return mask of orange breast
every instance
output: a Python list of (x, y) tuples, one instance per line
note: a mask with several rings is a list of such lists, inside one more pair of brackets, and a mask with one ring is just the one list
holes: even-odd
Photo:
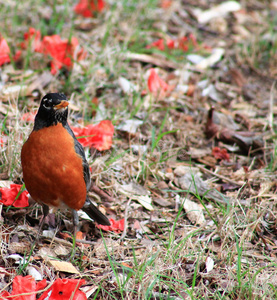
[(70, 208), (78, 210), (83, 207), (86, 197), (86, 186), (83, 175), (82, 158), (74, 151), (74, 140), (62, 125), (58, 124), (53, 126), (47, 127), (37, 131), (33, 131), (23, 146), (21, 154), (21, 158), (24, 182), (28, 191), (34, 200), (38, 202), (42, 202), (50, 206), (61, 207), (65, 204)]

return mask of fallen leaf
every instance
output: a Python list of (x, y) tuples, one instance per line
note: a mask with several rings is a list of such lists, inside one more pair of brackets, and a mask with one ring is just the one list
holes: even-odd
[(237, 131), (215, 124), (213, 119), (214, 117), (214, 107), (210, 107), (212, 108), (208, 112), (206, 126), (204, 131), (207, 138), (215, 138), (218, 140), (228, 144), (237, 144), (242, 152), (249, 154), (249, 150), (254, 150), (262, 152), (264, 147), (264, 142), (261, 135), (256, 135), (255, 132), (247, 131)]
[(232, 78), (237, 85), (237, 86), (242, 87), (247, 83), (247, 80), (239, 69), (231, 68), (229, 71), (229, 72), (232, 77)]
[(153, 211), (154, 209), (152, 205), (152, 198), (150, 196), (146, 195), (145, 196), (141, 195), (133, 195), (131, 198), (139, 202), (142, 206), (148, 210)]
[(132, 269), (134, 268), (128, 264), (124, 262), (120, 263), (125, 267)]
[(225, 52), (226, 51), (222, 48), (217, 48), (212, 50), (212, 54), (206, 58), (205, 58), (198, 63), (195, 67), (198, 69), (203, 70), (208, 69), (206, 68), (211, 67), (214, 65), (219, 61), (220, 61)]
[[(97, 284), (95, 285), (85, 286), (79, 289), (81, 290), (81, 291), (85, 293), (86, 297), (89, 299), (93, 299), (93, 297), (89, 298), (90, 296), (96, 292), (99, 288)], [(97, 275), (101, 275), (99, 274), (100, 272), (101, 271), (95, 270), (96, 273), (97, 271), (99, 272), (95, 274)]]
[(144, 123), (142, 120), (132, 119), (128, 120), (125, 120), (120, 124), (117, 126), (117, 130), (119, 130), (127, 132), (131, 134), (135, 134), (137, 132), (137, 128)]
[(211, 8), (211, 9), (201, 12), (195, 11), (196, 16), (199, 23), (203, 24), (207, 23), (212, 19), (214, 18), (226, 16), (229, 13), (237, 11), (241, 9), (241, 4), (235, 1), (226, 1), (224, 2)]
[(137, 86), (125, 78), (123, 77), (119, 77), (118, 82), (119, 86), (120, 86), (124, 93), (128, 94), (134, 92), (134, 91), (138, 91), (138, 86)]
[(211, 257), (207, 257), (205, 262), (206, 268), (207, 273), (208, 273), (213, 270), (214, 266), (214, 261)]
[(28, 266), (26, 269), (26, 270), (28, 274), (29, 275), (33, 277), (36, 281), (40, 281), (44, 278), (42, 278), (42, 274), (34, 267), (32, 266)]
[(122, 251), (122, 247), (119, 241), (120, 240), (115, 240), (106, 237), (105, 239), (99, 239), (94, 246), (94, 248), (93, 250), (96, 257), (100, 260), (104, 260), (107, 256), (107, 252), (110, 253), (120, 253), (118, 252)]
[(118, 191), (120, 192), (131, 199), (138, 201), (142, 206), (151, 211), (154, 210), (154, 209), (151, 203), (152, 203), (152, 200), (150, 196), (149, 197), (150, 192), (140, 185), (133, 182), (129, 183), (131, 184), (120, 185)]
[(213, 147), (212, 150), (212, 154), (216, 159), (221, 160), (225, 160), (229, 161), (230, 159), (230, 155), (228, 154), (226, 149), (222, 149), (218, 147)]
[(213, 100), (217, 102), (223, 102), (223, 96), (216, 88), (214, 84), (211, 84), (202, 90), (202, 93), (201, 93), (203, 97), (209, 97)]
[(203, 212), (202, 207), (196, 203), (188, 199), (185, 199), (184, 202), (183, 206), (187, 216), (190, 221), (194, 224), (196, 224), (201, 225), (205, 223), (205, 218)]
[(74, 274), (79, 274), (79, 271), (71, 264), (73, 263), (63, 261), (53, 260), (49, 260), (48, 263), (51, 264), (52, 268), (53, 266), (55, 270), (56, 271), (64, 272)]
[(227, 198), (229, 197), (224, 196), (214, 189), (211, 188), (208, 183), (201, 178), (200, 172), (194, 173), (188, 172), (181, 177), (180, 177), (176, 180), (176, 184), (180, 186), (182, 189), (187, 191), (193, 194), (196, 194), (202, 197), (221, 203), (228, 203), (233, 199)]

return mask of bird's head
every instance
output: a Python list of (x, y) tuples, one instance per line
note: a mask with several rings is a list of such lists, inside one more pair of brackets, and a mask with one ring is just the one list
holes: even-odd
[(35, 118), (35, 125), (34, 130), (36, 130), (40, 129), (44, 127), (48, 127), (60, 123), (64, 125), (64, 127), (67, 122), (68, 110), (69, 101), (68, 103), (66, 96), (62, 93), (49, 93), (44, 96), (41, 101), (39, 109)]

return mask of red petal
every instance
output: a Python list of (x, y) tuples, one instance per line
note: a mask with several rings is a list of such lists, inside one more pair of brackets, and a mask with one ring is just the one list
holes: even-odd
[(1, 292), (0, 296), (0, 300), (7, 300), (12, 298), (7, 298), (5, 297), (10, 296), (12, 295), (8, 292), (6, 291), (2, 291), (4, 292)]
[(74, 7), (74, 10), (76, 14), (79, 14), (87, 18), (92, 17), (93, 17), (93, 12), (96, 11), (100, 12), (104, 9), (105, 3), (103, 0), (80, 0), (78, 4)]
[[(166, 50), (165, 49), (165, 41), (164, 39), (160, 39), (156, 41), (147, 46), (146, 48), (153, 48), (151, 47), (157, 48), (162, 51)], [(174, 49), (175, 47), (175, 41), (171, 39), (167, 39), (166, 41), (166, 45), (168, 49)]]
[[(12, 295), (17, 296), (15, 295), (19, 295), (23, 293), (28, 293), (36, 291), (36, 282), (34, 278), (30, 275), (24, 277), (22, 276), (16, 276), (13, 281), (13, 288)], [(34, 300), (36, 299), (36, 295), (35, 293), (30, 295), (25, 295), (19, 296), (13, 299), (20, 300)]]
[(105, 231), (113, 231), (118, 233), (124, 230), (124, 219), (123, 219), (116, 221), (115, 220), (111, 218), (109, 221), (110, 221), (111, 225), (109, 226), (104, 225), (96, 224), (97, 227)]
[(35, 118), (36, 113), (30, 112), (26, 113), (25, 113), (21, 116), (21, 120), (28, 122), (33, 122)]
[(96, 125), (89, 125), (82, 129), (76, 128), (73, 127), (72, 129), (74, 133), (77, 137), (83, 137), (78, 139), (78, 140), (84, 147), (88, 146), (92, 146), (98, 150), (101, 151), (110, 149), (110, 148), (112, 144), (112, 137), (114, 133), (114, 127), (111, 121), (107, 120), (105, 120)]
[[(184, 51), (184, 52), (188, 51), (190, 45), (191, 47), (191, 45), (196, 48), (198, 47), (198, 45), (195, 37), (192, 33), (191, 35), (190, 33), (189, 38), (185, 37), (181, 37), (181, 38), (173, 40), (171, 39), (167, 39), (166, 41), (166, 45), (168, 49), (180, 49)], [(146, 48), (150, 48), (154, 47), (160, 49), (158, 50), (164, 51), (165, 49), (165, 40), (163, 39), (159, 39), (146, 47)]]
[(148, 78), (148, 86), (149, 90), (155, 97), (160, 96), (164, 96), (166, 91), (170, 90), (170, 86), (163, 80), (159, 77), (155, 70), (154, 68), (150, 69), (150, 74)]
[(30, 27), (28, 32), (24, 33), (24, 39), (25, 41), (21, 43), (21, 48), (23, 49), (27, 49), (29, 45), (32, 51), (40, 52), (41, 42), (41, 35), (40, 31), (35, 29), (35, 28)]
[(164, 41), (163, 39), (160, 39), (156, 41), (147, 46), (146, 48), (153, 48), (151, 47), (157, 48), (162, 51), (164, 51), (165, 48)]
[(167, 9), (171, 7), (172, 3), (172, 1), (170, 0), (162, 0), (160, 5), (163, 9)]
[(5, 39), (0, 37), (0, 66), (4, 64), (5, 63), (6, 63), (10, 62), (10, 58), (9, 53), (10, 55), (10, 50), (8, 45)]
[(214, 147), (212, 150), (212, 154), (216, 159), (221, 160), (225, 160), (229, 161), (230, 157), (230, 156), (225, 148), (223, 149), (222, 149), (218, 147)]
[(22, 185), (15, 184), (11, 184), (10, 187), (11, 188), (0, 188), (0, 191), (2, 195), (0, 202), (7, 206), (12, 205), (15, 207), (25, 207), (29, 206), (28, 197), (28, 193), (27, 191), (23, 191), (17, 199), (16, 198), (22, 186)]
[(46, 279), (42, 279), (44, 280), (39, 281), (36, 286), (36, 291), (38, 291), (38, 292), (42, 290), (47, 286), (47, 282)]
[(47, 291), (43, 293), (39, 300), (45, 300), (43, 299), (52, 300), (62, 300), (66, 299), (81, 300), (87, 300), (86, 294), (79, 290), (80, 286), (86, 283), (85, 280), (70, 279), (66, 279), (66, 278), (62, 279), (58, 278), (59, 279), (56, 279), (53, 285)]
[(174, 49), (175, 47), (175, 41), (170, 39), (168, 39), (167, 42), (167, 48), (170, 49)]
[(23, 51), (20, 50), (16, 51), (16, 52), (14, 56), (13, 55), (13, 60), (16, 61), (18, 61), (21, 57), (22, 52)]
[[(43, 38), (39, 52), (41, 52), (53, 58), (51, 62), (51, 73), (54, 74), (60, 69), (64, 66), (71, 68), (73, 64), (72, 59), (74, 56), (76, 47), (78, 46), (78, 41), (76, 38), (72, 37), (71, 41), (66, 40), (62, 40), (59, 35), (54, 35), (50, 36), (46, 36)], [(77, 54), (77, 60), (85, 59), (86, 52), (81, 48)]]

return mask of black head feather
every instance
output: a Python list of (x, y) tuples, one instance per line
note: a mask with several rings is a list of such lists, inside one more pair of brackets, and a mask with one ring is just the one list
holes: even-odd
[(38, 130), (42, 128), (51, 126), (56, 125), (60, 122), (64, 127), (67, 123), (68, 109), (68, 104), (66, 96), (62, 93), (49, 93), (44, 96), (41, 101), (40, 106), (35, 118), (34, 130)]

